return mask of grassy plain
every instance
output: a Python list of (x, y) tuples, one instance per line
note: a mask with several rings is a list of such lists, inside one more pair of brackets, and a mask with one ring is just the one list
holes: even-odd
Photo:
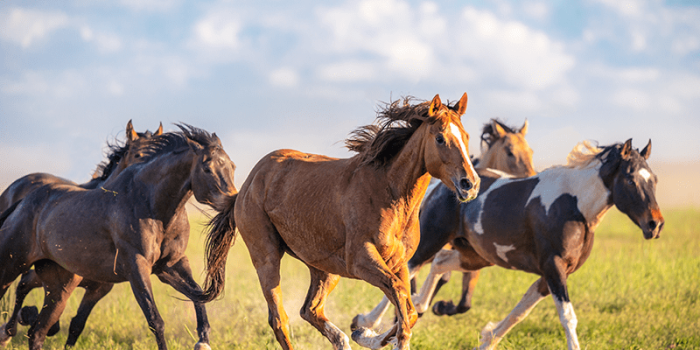
[[(700, 224), (700, 209), (677, 209), (665, 211), (666, 223), (661, 239), (645, 242), (640, 231), (627, 217), (613, 209), (599, 226), (592, 255), (583, 267), (569, 278), (570, 296), (578, 318), (578, 334), (583, 349), (700, 349), (700, 242), (698, 235)], [(478, 345), (479, 332), (487, 322), (500, 320), (512, 309), (537, 276), (493, 267), (484, 270), (474, 295), (472, 310), (465, 314), (449, 318), (426, 313), (414, 328), (411, 349), (470, 349)], [(211, 339), (213, 349), (279, 349), (267, 324), (266, 306), (244, 243), (240, 239), (232, 249), (228, 259), (226, 291), (222, 298), (207, 305), (212, 328)], [(155, 349), (155, 342), (127, 284), (119, 284), (95, 309), (75, 349)], [(501, 341), (500, 349), (566, 349), (566, 340), (551, 298), (547, 298)], [(283, 259), (282, 284), (285, 307), (290, 318), (293, 340), (297, 349), (330, 349), (331, 345), (317, 331), (298, 316), (308, 285), (308, 271), (302, 264), (290, 257)], [(170, 349), (191, 349), (196, 341), (195, 316), (190, 302), (154, 277), (153, 282), (157, 305), (166, 323), (166, 335)], [(342, 280), (330, 297), (326, 308), (327, 316), (348, 335), (352, 317), (372, 308), (381, 297), (379, 290), (361, 281)], [(203, 242), (201, 220), (193, 220), (189, 256), (198, 281), (203, 279)], [(61, 349), (66, 339), (68, 326), (84, 291), (75, 292), (61, 320), (63, 327), (58, 335), (47, 340), (44, 349)], [(455, 274), (452, 281), (441, 290), (436, 299), (457, 298), (461, 284), (461, 276)], [(27, 349), (26, 328), (22, 328), (7, 349)], [(34, 290), (25, 304), (36, 304), (42, 300), (40, 290)], [(421, 274), (422, 279), (427, 273), (427, 267)]]

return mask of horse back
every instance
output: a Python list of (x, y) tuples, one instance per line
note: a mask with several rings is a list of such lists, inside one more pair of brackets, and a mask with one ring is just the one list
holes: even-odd
[(35, 189), (44, 185), (57, 183), (70, 184), (76, 184), (69, 180), (46, 173), (31, 173), (33, 174), (26, 175), (16, 180), (6, 188), (0, 196), (0, 212), (4, 211), (14, 203), (23, 198), (30, 192)]

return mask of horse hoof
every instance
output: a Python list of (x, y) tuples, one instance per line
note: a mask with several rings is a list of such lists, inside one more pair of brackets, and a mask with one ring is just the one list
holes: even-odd
[(18, 323), (24, 326), (29, 326), (33, 324), (37, 320), (39, 312), (37, 306), (26, 306), (21, 308), (17, 318)]
[(1, 326), (0, 327), (0, 348), (4, 348), (11, 340), (11, 339), (10, 335), (7, 334), (5, 330), (7, 324), (6, 323)]
[(211, 350), (211, 348), (208, 343), (197, 342), (195, 345), (194, 350)]
[(359, 328), (358, 322), (359, 324), (359, 318), (361, 315), (357, 314), (353, 319), (350, 328), (353, 332)]

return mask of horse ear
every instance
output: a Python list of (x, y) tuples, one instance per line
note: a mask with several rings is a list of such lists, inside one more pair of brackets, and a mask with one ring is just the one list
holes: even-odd
[(524, 124), (519, 131), (520, 134), (524, 136), (527, 134), (529, 124), (527, 118), (524, 123)]
[(498, 139), (502, 138), (503, 137), (508, 133), (506, 131), (496, 120), (492, 119), (492, 128), (494, 135)]
[(648, 143), (640, 153), (641, 156), (646, 160), (648, 160), (651, 152), (651, 141), (650, 138)]
[(138, 133), (135, 132), (133, 128), (132, 121), (133, 120), (129, 120), (126, 127), (126, 132), (127, 142), (132, 142), (138, 139), (139, 138)]
[(215, 140), (219, 147), (222, 147), (222, 144), (220, 138), (215, 134), (217, 133), (213, 133), (212, 136), (214, 140)]
[(163, 128), (162, 123), (161, 121), (159, 127), (153, 136), (158, 136), (163, 134)]
[(461, 116), (465, 113), (467, 106), (468, 97), (466, 92), (465, 92), (457, 104), (453, 108), (456, 113), (460, 116)]
[(632, 149), (632, 139), (630, 138), (624, 143), (620, 152), (621, 156), (623, 160), (628, 160), (630, 156)]
[(429, 117), (433, 117), (442, 106), (442, 103), (440, 99), (439, 94), (436, 94), (434, 98), (432, 100), (428, 111), (428, 115)]

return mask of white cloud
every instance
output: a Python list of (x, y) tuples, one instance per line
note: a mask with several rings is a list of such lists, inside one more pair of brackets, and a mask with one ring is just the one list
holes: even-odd
[(534, 19), (539, 20), (546, 20), (549, 16), (550, 12), (550, 8), (548, 7), (546, 3), (538, 1), (530, 1), (526, 2), (522, 5), (523, 11), (526, 15)]
[(457, 45), (463, 55), (479, 66), (484, 73), (499, 77), (517, 87), (537, 90), (547, 88), (560, 83), (564, 81), (567, 73), (575, 64), (574, 57), (566, 53), (563, 44), (552, 40), (542, 32), (534, 30), (517, 21), (505, 21), (498, 18), (490, 12), (467, 7), (464, 11), (462, 16), (463, 22), (461, 28), (455, 29), (462, 34)]
[(86, 42), (93, 42), (97, 46), (99, 53), (112, 53), (117, 52), (121, 50), (123, 45), (121, 39), (116, 35), (110, 34), (94, 33), (90, 27), (86, 26), (82, 26), (80, 29), (80, 35), (82, 39)]
[(297, 72), (293, 69), (287, 68), (280, 68), (270, 72), (269, 77), (270, 82), (273, 86), (284, 87), (296, 87), (299, 83), (299, 76)]
[(366, 61), (344, 61), (323, 65), (318, 69), (317, 74), (320, 79), (333, 82), (346, 82), (371, 81), (377, 74), (377, 68), (374, 63)]
[(29, 48), (35, 41), (45, 38), (53, 32), (68, 25), (69, 21), (67, 16), (60, 12), (49, 12), (30, 10), (18, 8), (13, 8), (5, 15), (0, 17), (0, 38), (20, 45), (24, 48)]
[(132, 10), (136, 11), (159, 12), (165, 12), (170, 10), (180, 5), (181, 1), (175, 0), (119, 0), (120, 4)]
[(612, 9), (625, 16), (634, 17), (642, 15), (643, 11), (643, 2), (636, 0), (594, 0)]
[(203, 46), (215, 49), (236, 49), (240, 46), (239, 35), (242, 25), (230, 15), (225, 13), (211, 13), (206, 17), (197, 22), (194, 27), (194, 31), (197, 42)]
[(638, 89), (628, 88), (624, 88), (613, 93), (611, 100), (612, 103), (621, 107), (625, 107), (637, 111), (642, 111), (647, 110), (650, 106), (651, 96), (645, 92)]

